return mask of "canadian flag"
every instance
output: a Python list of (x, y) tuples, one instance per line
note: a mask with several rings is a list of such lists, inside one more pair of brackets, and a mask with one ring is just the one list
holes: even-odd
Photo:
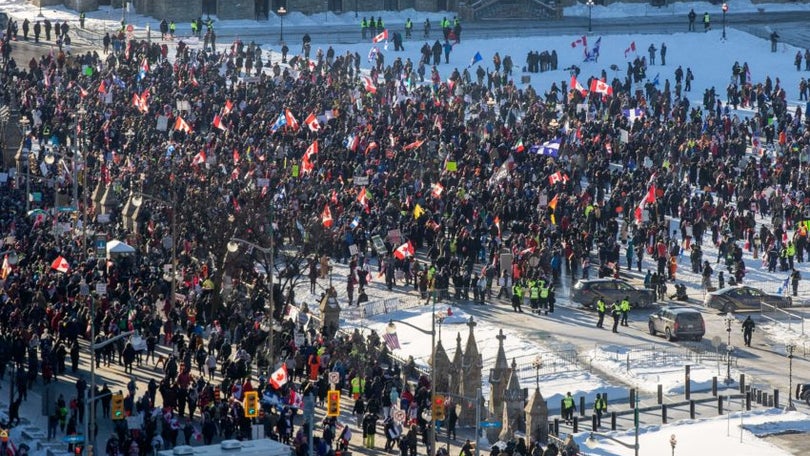
[(587, 48), (587, 36), (583, 35), (582, 37), (576, 40), (571, 43), (571, 48), (575, 48), (580, 44)]
[(0, 279), (4, 280), (9, 276), (12, 271), (12, 267), (8, 259), (7, 253), (4, 257), (2, 264), (2, 269), (0, 269)]
[(578, 82), (575, 75), (572, 75), (570, 85), (571, 89), (576, 90), (580, 93), (583, 97), (587, 95), (588, 91)]
[(404, 146), (403, 150), (408, 151), (406, 150), (416, 149), (420, 147), (424, 142), (424, 140), (417, 140)]
[(324, 209), (321, 215), (322, 219), (323, 226), (327, 228), (331, 227), (333, 223), (333, 219), (328, 205), (329, 204), (325, 205)]
[(192, 131), (191, 127), (190, 126), (182, 117), (178, 116), (175, 121), (174, 130), (176, 130), (183, 131), (187, 133), (191, 133)]
[(363, 187), (358, 195), (357, 200), (364, 208), (368, 208), (368, 203), (367, 192), (365, 187)]
[(231, 100), (226, 100), (223, 110), (223, 116), (225, 116), (229, 114), (233, 111), (233, 104)]
[(591, 83), (590, 91), (592, 92), (599, 93), (605, 95), (612, 95), (613, 91), (612, 87), (605, 82), (598, 79), (594, 78)]
[(305, 124), (308, 126), (311, 131), (315, 132), (319, 131), (321, 127), (320, 126), (319, 122), (314, 113), (310, 113), (305, 120)]
[(285, 109), (285, 115), (286, 125), (291, 128), (291, 129), (296, 130), (299, 128), (299, 124), (297, 120), (294, 116), (289, 109)]
[(651, 185), (649, 188), (647, 193), (641, 201), (638, 207), (635, 209), (634, 214), (637, 223), (641, 223), (643, 219), (643, 212), (648, 204), (653, 204), (656, 200), (656, 189), (654, 185)]
[(78, 86), (79, 88), (80, 93), (80, 97), (83, 98), (87, 97), (89, 93), (88, 94), (87, 90), (80, 86)]
[(559, 182), (561, 182), (565, 183), (569, 181), (569, 177), (564, 173), (560, 172), (562, 171), (558, 171), (549, 176), (549, 181), (551, 185), (553, 185)]
[(225, 131), (227, 131), (227, 128), (223, 122), (221, 116), (217, 114), (215, 114), (212, 123), (212, 125), (218, 129)]
[(106, 85), (106, 81), (102, 80), (98, 88), (98, 92), (102, 94), (106, 94), (107, 92)]
[(314, 165), (311, 160), (314, 155), (318, 152), (318, 142), (316, 139), (307, 149), (302, 159), (302, 173), (306, 174), (310, 172), (314, 169)]
[(627, 58), (628, 54), (636, 51), (636, 45), (634, 41), (633, 41), (629, 44), (631, 45), (627, 48), (626, 49), (624, 53), (625, 54), (625, 58)]
[(388, 40), (388, 30), (386, 29), (380, 33), (375, 36), (374, 37), (372, 41), (374, 42), (372, 43), (377, 43)]
[(409, 257), (414, 256), (415, 250), (410, 240), (400, 246), (394, 251), (394, 255), (397, 259), (402, 260)]
[(70, 267), (66, 259), (62, 256), (58, 256), (52, 263), (51, 268), (55, 270), (63, 273), (67, 273)]
[(240, 155), (237, 149), (235, 148), (234, 147), (233, 154), (233, 159), (234, 165), (237, 165), (239, 163), (240, 159)]
[(136, 93), (133, 94), (132, 104), (142, 113), (148, 113), (148, 104), (146, 99), (140, 96)]
[(198, 165), (203, 164), (205, 163), (207, 158), (204, 150), (202, 150), (197, 154), (196, 154), (192, 161), (192, 165)]
[(363, 80), (365, 88), (367, 91), (373, 94), (376, 94), (377, 89), (375, 83), (374, 85), (374, 81), (370, 77), (366, 75), (362, 75), (361, 77)]
[(289, 397), (289, 404), (294, 408), (299, 409), (303, 407), (303, 396), (295, 391), (291, 389)]
[(431, 195), (435, 198), (441, 198), (442, 192), (443, 194), (443, 189), (444, 189), (441, 183), (438, 182), (434, 184), (433, 183), (432, 188)]

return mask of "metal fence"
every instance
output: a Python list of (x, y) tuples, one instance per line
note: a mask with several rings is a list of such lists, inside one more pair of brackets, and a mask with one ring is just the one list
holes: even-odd
[(805, 319), (802, 315), (762, 302), (760, 308), (760, 316), (764, 319), (778, 324), (787, 326), (787, 330), (795, 333), (801, 336), (805, 336)]
[(672, 363), (693, 364), (700, 364), (726, 362), (730, 359), (732, 364), (736, 367), (738, 359), (723, 346), (715, 347), (715, 350), (707, 350), (699, 343), (686, 343), (679, 347), (671, 347), (653, 344), (623, 352), (615, 352), (614, 361), (624, 361), (626, 371), (630, 371), (631, 367), (636, 368)]

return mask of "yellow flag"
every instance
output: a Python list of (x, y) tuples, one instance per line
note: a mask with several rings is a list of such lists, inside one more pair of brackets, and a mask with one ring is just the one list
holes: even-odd
[(425, 211), (418, 203), (414, 206), (413, 213), (414, 219), (417, 219), (422, 216), (425, 212)]

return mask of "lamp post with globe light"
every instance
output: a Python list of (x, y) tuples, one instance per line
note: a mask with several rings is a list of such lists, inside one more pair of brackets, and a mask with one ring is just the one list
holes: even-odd
[(283, 6), (280, 6), (277, 11), (277, 13), (280, 19), (280, 42), (282, 43), (284, 42), (283, 31), (283, 23), (284, 17), (287, 13), (287, 9)]
[(794, 353), (796, 346), (794, 343), (788, 343), (785, 347), (787, 354), (788, 352), (789, 366), (789, 374), (788, 405), (786, 410), (790, 411), (794, 411), (796, 410), (795, 406), (793, 402), (792, 387), (792, 368)]
[(675, 434), (672, 434), (669, 441), (670, 443), (672, 452), (672, 456), (676, 455), (675, 454), (675, 450), (677, 442), (677, 440)]
[(723, 2), (722, 7), (722, 18), (723, 22), (722, 39), (725, 40), (726, 38), (726, 16), (728, 9), (728, 4)]
[(592, 32), (592, 9), (595, 4), (593, 0), (587, 0), (586, 4), (588, 7), (588, 32)]
[(735, 348), (731, 344), (731, 330), (732, 325), (736, 320), (731, 314), (727, 314), (725, 319), (727, 334), (726, 356), (727, 358), (727, 376), (724, 382), (728, 385), (735, 381), (731, 378), (731, 356)]

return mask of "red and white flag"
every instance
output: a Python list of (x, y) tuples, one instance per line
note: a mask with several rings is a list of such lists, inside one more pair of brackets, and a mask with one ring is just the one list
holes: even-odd
[(656, 200), (656, 189), (654, 185), (650, 185), (648, 191), (634, 211), (634, 215), (637, 223), (641, 223), (643, 219), (643, 212), (648, 204), (653, 204)]
[(223, 131), (227, 131), (227, 128), (222, 120), (221, 116), (217, 114), (215, 114), (213, 119), (212, 124), (214, 127)]
[(190, 126), (182, 117), (178, 116), (175, 121), (174, 130), (184, 131), (185, 133), (189, 133), (189, 135), (192, 131), (192, 130)]
[(137, 108), (141, 113), (148, 113), (148, 104), (147, 100), (134, 92), (132, 102), (133, 106)]
[(594, 78), (591, 83), (590, 91), (592, 92), (599, 93), (605, 95), (612, 95), (613, 91), (612, 86), (598, 79)]
[(368, 208), (368, 203), (367, 192), (365, 187), (363, 187), (358, 195), (357, 200), (364, 208)]
[(321, 127), (320, 126), (319, 122), (314, 113), (310, 113), (305, 120), (305, 124), (308, 126), (311, 131), (315, 132), (319, 131)]
[(197, 154), (196, 154), (192, 161), (192, 165), (196, 165), (205, 164), (207, 159), (206, 154), (204, 150), (202, 150)]
[(386, 29), (380, 33), (375, 36), (374, 37), (372, 41), (374, 42), (372, 43), (377, 43), (388, 40), (388, 30)]
[(286, 363), (283, 363), (280, 368), (273, 372), (270, 377), (270, 382), (274, 389), (279, 389), (288, 382), (288, 374), (287, 370)]
[(98, 92), (102, 94), (107, 94), (106, 81), (102, 80), (98, 88)]
[(233, 104), (231, 100), (226, 100), (223, 110), (223, 116), (227, 116), (229, 114), (233, 111)]
[(403, 150), (407, 151), (412, 149), (416, 149), (420, 147), (424, 142), (424, 140), (417, 140), (404, 146)]
[(67, 273), (70, 267), (66, 259), (62, 256), (58, 256), (52, 263), (51, 268), (55, 270), (63, 273)]
[(289, 109), (285, 109), (285, 115), (286, 125), (290, 128), (294, 130), (296, 130), (299, 128), (299, 124), (297, 120), (294, 116)]
[(634, 41), (632, 41), (629, 46), (625, 51), (624, 54), (625, 54), (625, 58), (627, 58), (628, 54), (632, 52), (636, 52), (636, 45)]
[(579, 45), (581, 45), (585, 47), (587, 47), (587, 38), (584, 34), (581, 38), (577, 39), (571, 43), (571, 48), (575, 48)]
[(2, 264), (2, 269), (0, 269), (0, 279), (4, 280), (10, 275), (12, 271), (12, 267), (8, 259), (8, 255), (7, 253), (4, 257)]
[(237, 165), (239, 163), (240, 159), (240, 155), (237, 149), (234, 149), (233, 152), (233, 159), (234, 165)]
[(302, 394), (297, 393), (294, 389), (291, 388), (289, 398), (289, 405), (294, 408), (298, 409), (303, 408), (303, 398)]
[(361, 75), (366, 91), (372, 93), (372, 94), (376, 94), (377, 89), (375, 84), (373, 80), (369, 76), (365, 75)]
[(560, 171), (558, 171), (549, 176), (549, 181), (551, 185), (553, 185), (559, 182), (567, 183), (570, 180), (568, 176)]
[(316, 139), (307, 149), (304, 154), (302, 158), (302, 165), (301, 170), (304, 175), (314, 170), (314, 163), (312, 163), (312, 157), (318, 153), (318, 142)]
[(87, 90), (80, 86), (78, 86), (80, 93), (80, 97), (83, 98), (87, 97), (89, 93), (88, 94)]
[(328, 203), (324, 208), (321, 215), (322, 219), (322, 223), (324, 227), (329, 228), (333, 225), (333, 220), (329, 206), (328, 207)]
[(583, 97), (587, 95), (588, 91), (578, 82), (575, 75), (572, 75), (571, 78), (570, 85), (571, 89), (576, 90), (580, 93)]
[(415, 249), (410, 240), (400, 246), (394, 251), (394, 255), (397, 259), (402, 260), (409, 257), (413, 256), (415, 253)]
[(441, 183), (438, 182), (434, 184), (433, 183), (432, 188), (431, 195), (435, 198), (441, 198), (444, 188)]

